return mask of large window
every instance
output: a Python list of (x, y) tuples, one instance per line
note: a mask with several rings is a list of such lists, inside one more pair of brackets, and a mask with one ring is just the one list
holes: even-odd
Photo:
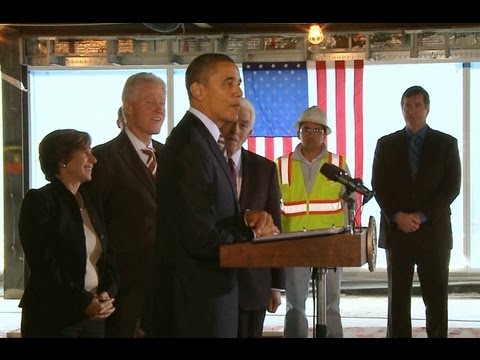
[[(370, 65), (365, 65), (364, 82), (364, 165), (364, 183), (371, 185), (371, 169), (376, 142), (380, 137), (405, 127), (400, 104), (401, 96), (406, 89), (413, 85), (420, 85), (428, 91), (430, 96), (430, 111), (427, 118), (427, 124), (434, 129), (446, 132), (457, 138), (461, 158), (463, 146), (463, 82), (462, 64), (454, 63), (444, 63), (446, 64)], [(451, 269), (463, 269), (467, 264), (464, 254), (463, 233), (464, 220), (463, 209), (463, 193), (460, 194), (452, 205), (452, 218), (454, 245), (451, 255)], [(380, 219), (380, 211), (376, 201), (370, 201), (365, 207), (363, 216), (374, 215), (378, 223)], [(380, 248), (376, 266), (386, 266), (384, 251)], [(362, 223), (367, 223), (366, 218)]]
[(480, 153), (480, 141), (476, 141), (476, 136), (480, 136), (480, 102), (477, 100), (480, 99), (480, 63), (471, 64), (471, 72), (470, 85), (471, 91), (468, 104), (470, 111), (469, 123), (467, 125), (470, 129), (469, 133), (465, 133), (465, 148), (472, 167), (466, 169), (466, 178), (463, 183), (468, 185), (469, 193), (468, 201), (465, 205), (466, 211), (470, 211), (470, 222), (467, 234), (470, 232), (467, 246), (470, 246), (470, 256), (471, 268), (480, 269), (480, 183), (478, 180), (480, 176), (480, 167), (477, 165), (476, 158)]
[[(454, 237), (454, 246), (451, 259), (451, 270), (466, 270), (480, 267), (480, 246), (477, 241), (480, 234), (480, 210), (476, 200), (480, 195), (480, 185), (469, 181), (480, 175), (480, 168), (469, 168), (468, 154), (480, 154), (480, 144), (473, 141), (475, 134), (480, 134), (480, 104), (471, 101), (471, 118), (465, 111), (465, 100), (478, 98), (480, 94), (480, 66), (472, 64), (471, 87), (462, 64), (456, 63), (428, 64), (366, 64), (364, 71), (364, 184), (370, 188), (373, 154), (378, 138), (405, 126), (399, 101), (404, 90), (413, 85), (421, 85), (430, 93), (431, 107), (427, 122), (432, 128), (447, 132), (458, 139), (464, 174), (463, 185), (462, 192), (452, 205), (452, 218)], [(57, 128), (72, 127), (89, 132), (92, 136), (94, 145), (104, 142), (114, 137), (119, 131), (115, 124), (116, 112), (121, 102), (121, 91), (127, 77), (138, 71), (151, 71), (166, 80), (169, 93), (167, 99), (167, 116), (161, 133), (155, 139), (164, 142), (168, 133), (183, 116), (188, 107), (188, 100), (184, 81), (185, 67), (168, 67), (161, 68), (80, 69), (47, 69), (31, 68), (29, 72), (30, 114), (30, 159), (31, 187), (38, 187), (46, 183), (38, 165), (38, 143), (45, 134)], [(378, 223), (380, 218), (378, 205), (372, 199), (363, 209), (362, 223), (367, 225), (370, 214), (375, 217)], [(386, 267), (384, 251), (379, 249), (377, 268)], [(316, 97), (309, 90), (309, 103), (314, 106)], [(467, 135), (464, 131), (469, 125), (471, 130)]]

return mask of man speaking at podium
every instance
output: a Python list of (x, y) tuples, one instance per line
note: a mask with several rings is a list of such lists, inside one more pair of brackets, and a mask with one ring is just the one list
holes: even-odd
[[(317, 106), (312, 106), (304, 111), (299, 119), (294, 125), (301, 142), (292, 153), (286, 154), (276, 160), (282, 196), (281, 218), (283, 232), (288, 232), (345, 226), (348, 220), (347, 205), (342, 198), (345, 188), (341, 183), (330, 180), (319, 171), (322, 165), (328, 162), (339, 167), (349, 173), (345, 157), (329, 152), (324, 144), (326, 137), (331, 131), (327, 124), (327, 117), (325, 112)], [(312, 269), (300, 267), (286, 268), (286, 311), (284, 337), (308, 337), (308, 322), (305, 311), (305, 304), (309, 291), (309, 285)], [(338, 267), (334, 269), (329, 269), (326, 275), (326, 336), (334, 338), (343, 337), (343, 332), (340, 313), (340, 285), (342, 273), (342, 268)]]

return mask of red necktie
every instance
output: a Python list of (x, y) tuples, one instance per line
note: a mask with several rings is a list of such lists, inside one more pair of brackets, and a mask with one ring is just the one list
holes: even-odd
[(152, 174), (155, 175), (157, 166), (157, 160), (156, 162), (155, 152), (150, 148), (143, 148), (145, 149), (141, 149), (141, 150), (144, 154), (148, 156), (147, 160), (146, 165)]
[(237, 173), (235, 165), (235, 163), (232, 158), (228, 158), (228, 164), (232, 173), (234, 189), (235, 189), (235, 193), (237, 196)]

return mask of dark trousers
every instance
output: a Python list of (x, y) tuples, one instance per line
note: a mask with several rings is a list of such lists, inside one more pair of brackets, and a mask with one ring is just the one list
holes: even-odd
[(61, 329), (61, 337), (66, 338), (105, 338), (105, 320), (95, 319), (85, 319), (85, 320), (69, 325)]
[(30, 309), (22, 308), (21, 329), (21, 334), (23, 338), (103, 338), (105, 329), (105, 320), (97, 320), (87, 319), (65, 326), (62, 319), (54, 316), (49, 312), (42, 309)]
[(263, 334), (263, 329), (266, 312), (265, 310), (245, 310), (239, 309), (238, 334), (238, 338), (261, 338)]
[(416, 264), (424, 304), (426, 309), (426, 329), (428, 338), (446, 338), (448, 334), (448, 286), (450, 249), (425, 249), (415, 242), (407, 243), (386, 250), (388, 282), (388, 313), (387, 338), (412, 338), (411, 311), (411, 296), (414, 270)]

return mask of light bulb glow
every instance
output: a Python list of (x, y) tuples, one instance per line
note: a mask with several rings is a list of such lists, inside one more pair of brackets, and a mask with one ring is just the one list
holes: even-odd
[(324, 35), (322, 30), (320, 26), (315, 24), (311, 25), (309, 30), (308, 37), (308, 41), (312, 44), (317, 45), (321, 43), (324, 39)]

